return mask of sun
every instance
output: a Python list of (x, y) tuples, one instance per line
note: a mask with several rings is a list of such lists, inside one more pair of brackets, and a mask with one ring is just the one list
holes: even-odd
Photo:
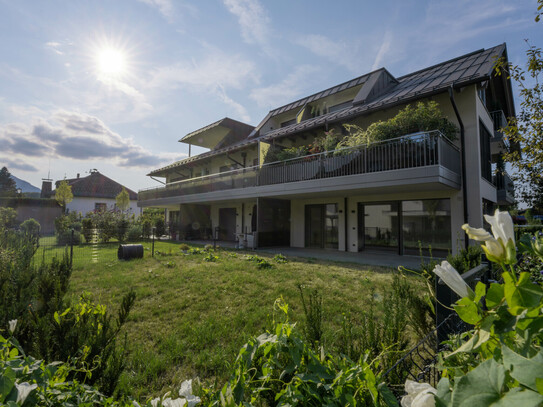
[(98, 72), (102, 75), (109, 77), (117, 77), (121, 76), (125, 74), (126, 68), (126, 60), (125, 56), (123, 52), (117, 49), (111, 48), (105, 48), (100, 50), (97, 54), (97, 64)]

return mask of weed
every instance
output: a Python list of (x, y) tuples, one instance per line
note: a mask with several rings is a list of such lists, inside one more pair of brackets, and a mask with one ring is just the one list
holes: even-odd
[(305, 300), (303, 286), (299, 284), (300, 295), (305, 316), (305, 320), (304, 333), (307, 340), (316, 350), (322, 342), (323, 335), (322, 322), (322, 297), (316, 288), (309, 293), (308, 302), (307, 304)]
[(219, 257), (210, 252), (205, 256), (203, 257), (204, 261), (209, 262), (216, 262), (219, 258)]
[(287, 263), (288, 261), (286, 257), (284, 255), (280, 254), (276, 254), (273, 259), (276, 263)]
[(185, 243), (179, 245), (179, 250), (184, 251), (184, 252), (190, 250), (190, 246)]

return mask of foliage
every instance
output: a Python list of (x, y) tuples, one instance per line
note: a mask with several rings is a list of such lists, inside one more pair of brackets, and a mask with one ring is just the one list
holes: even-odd
[(21, 223), (20, 228), (23, 232), (31, 236), (35, 237), (39, 236), (40, 226), (39, 222), (32, 218), (29, 218)]
[[(54, 258), (50, 263), (44, 262), (36, 266), (32, 261), (35, 249), (34, 240), (27, 235), (12, 231), (1, 235), (0, 246), (0, 299), (0, 327), (6, 327), (11, 320), (18, 320), (15, 335), (23, 347), (32, 356), (42, 358), (47, 362), (71, 360), (81, 370), (73, 373), (72, 378), (96, 384), (103, 393), (112, 394), (124, 365), (124, 351), (116, 345), (116, 337), (124, 323), (134, 302), (135, 295), (132, 291), (122, 299), (122, 305), (116, 319), (112, 319), (105, 306), (93, 303), (88, 296), (83, 296), (74, 305), (66, 296), (72, 271), (67, 254), (60, 260)], [(91, 376), (82, 371), (92, 372)]]
[(81, 244), (81, 233), (75, 230), (73, 232), (73, 236), (71, 230), (65, 230), (56, 234), (56, 241), (57, 245), (61, 246), (72, 245), (77, 245)]
[(214, 254), (213, 253), (212, 251), (208, 251), (206, 255), (203, 259), (207, 262), (215, 262), (220, 258)]
[(91, 243), (93, 240), (95, 231), (95, 227), (91, 218), (86, 217), (82, 219), (81, 224), (82, 222), (82, 233), (87, 243)]
[(287, 263), (288, 261), (288, 259), (284, 255), (279, 253), (274, 256), (273, 259), (276, 263)]
[[(468, 405), (489, 406), (494, 405), (510, 405), (539, 406), (543, 401), (543, 387), (541, 381), (543, 374), (543, 350), (541, 346), (543, 338), (543, 290), (540, 284), (532, 282), (530, 273), (519, 271), (515, 258), (504, 253), (499, 256), (497, 247), (489, 258), (503, 271), (501, 283), (495, 282), (488, 287), (479, 281), (473, 291), (459, 300), (454, 305), (454, 310), (462, 320), (473, 327), (459, 338), (450, 340), (451, 351), (441, 353), (441, 362), (442, 378), (437, 385), (436, 406)], [(532, 236), (521, 240), (518, 244), (519, 252), (543, 260), (543, 236)], [(511, 219), (501, 224), (492, 225), (494, 235), (499, 237), (498, 242), (507, 247), (514, 241)], [(464, 228), (472, 238), (477, 238), (477, 233), (482, 233), (482, 229)], [(492, 221), (504, 216), (497, 213)], [(503, 236), (507, 243), (501, 241)], [(509, 256), (515, 260), (509, 261)]]
[(126, 238), (126, 236), (130, 226), (130, 222), (127, 216), (123, 214), (117, 214), (116, 219), (117, 217), (116, 228), (116, 236), (115, 236), (119, 242), (124, 242)]
[[(409, 342), (406, 330), (409, 321), (411, 309), (406, 304), (406, 299), (415, 294), (404, 277), (394, 275), (391, 287), (378, 294), (372, 286), (367, 310), (362, 312), (357, 318), (345, 313), (342, 328), (342, 332), (339, 344), (339, 351), (354, 359), (362, 358), (366, 352), (370, 359), (378, 359), (382, 366), (390, 367), (399, 359), (405, 351)], [(388, 377), (395, 383), (402, 383), (405, 378), (403, 372), (394, 372)]]
[(446, 137), (451, 140), (455, 140), (458, 130), (454, 124), (444, 117), (436, 102), (431, 101), (429, 102), (418, 102), (415, 107), (408, 105), (392, 118), (385, 121), (374, 122), (365, 130), (358, 126), (353, 124), (345, 124), (344, 126), (350, 134), (338, 143), (337, 148), (353, 147), (404, 136), (412, 133), (438, 130)]
[(339, 137), (336, 133), (334, 128), (326, 132), (322, 136), (316, 137), (310, 148), (309, 153), (311, 154), (315, 154), (323, 152), (330, 152), (335, 150), (337, 145), (340, 140), (340, 135)]
[(129, 227), (127, 234), (127, 240), (132, 242), (140, 240), (142, 238), (143, 230), (142, 226), (139, 224), (134, 224)]
[(17, 189), (15, 180), (11, 176), (9, 170), (5, 166), (0, 169), (0, 197), (11, 197), (17, 195)]
[(184, 243), (183, 243), (179, 245), (179, 250), (183, 251), (187, 251), (191, 248), (190, 247), (188, 244)]
[(257, 266), (258, 269), (270, 269), (274, 267), (267, 259), (255, 255), (251, 255), (246, 258), (249, 261), (255, 262)]
[(66, 205), (73, 200), (73, 195), (71, 187), (66, 180), (62, 180), (59, 184), (55, 191), (55, 198), (64, 211), (66, 211)]
[(130, 200), (129, 195), (125, 188), (123, 187), (122, 191), (116, 196), (116, 207), (122, 211), (126, 211), (129, 208), (130, 204)]
[(165, 235), (166, 231), (165, 226), (164, 214), (162, 217), (156, 219), (155, 222), (154, 227), (155, 225), (155, 235), (158, 237)]
[(276, 145), (272, 145), (268, 150), (265, 157), (265, 162), (268, 163), (280, 161), (284, 161), (305, 156), (310, 152), (307, 146), (284, 148)]
[(16, 225), (16, 221), (17, 213), (15, 209), (7, 207), (0, 207), (0, 230), (4, 229), (8, 229), (12, 228)]
[(456, 255), (449, 254), (447, 257), (447, 261), (461, 274), (462, 274), (472, 269), (481, 264), (481, 256), (483, 252), (480, 246), (469, 246), (468, 249), (463, 249), (459, 251)]
[(304, 332), (306, 339), (316, 350), (322, 342), (323, 334), (322, 323), (323, 325), (322, 308), (322, 298), (317, 289), (310, 291), (308, 298), (308, 302), (305, 301), (303, 287), (299, 285), (299, 289), (303, 308), (305, 317)]
[(372, 366), (365, 358), (355, 363), (346, 357), (329, 355), (322, 350), (318, 353), (298, 335), (293, 324), (288, 323), (288, 305), (277, 299), (276, 306), (284, 316), (284, 320), (274, 324), (274, 329), (257, 337), (252, 337), (240, 351), (233, 367), (233, 374), (219, 392), (205, 391), (201, 398), (205, 405), (216, 406), (303, 405), (305, 406), (386, 405), (397, 405), (394, 397), (384, 384), (378, 384), (379, 380), (372, 371)]
[(520, 192), (521, 197), (528, 205), (542, 209), (543, 205), (543, 85), (542, 77), (543, 73), (543, 60), (541, 48), (528, 44), (526, 69), (508, 62), (503, 57), (496, 62), (495, 71), (497, 75), (506, 75), (508, 79), (512, 79), (519, 88), (521, 112), (515, 117), (509, 117), (507, 126), (502, 129), (505, 135), (513, 145), (519, 145), (519, 149), (512, 149), (504, 154), (505, 161), (509, 162), (516, 171), (514, 177), (516, 190)]

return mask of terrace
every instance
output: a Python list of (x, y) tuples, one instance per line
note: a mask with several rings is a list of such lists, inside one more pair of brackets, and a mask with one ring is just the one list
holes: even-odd
[(413, 134), (375, 143), (329, 151), (297, 158), (189, 179), (168, 184), (163, 187), (146, 189), (139, 191), (140, 206), (144, 206), (188, 202), (195, 202), (203, 197), (210, 198), (224, 196), (224, 191), (232, 191), (236, 198), (265, 195), (270, 196), (289, 193), (285, 190), (297, 191), (324, 187), (323, 182), (342, 189), (364, 188), (364, 184), (375, 184), (384, 183), (392, 187), (395, 181), (417, 183), (438, 181), (449, 187), (458, 189), (460, 184), (460, 153), (458, 148), (438, 131), (432, 131)]

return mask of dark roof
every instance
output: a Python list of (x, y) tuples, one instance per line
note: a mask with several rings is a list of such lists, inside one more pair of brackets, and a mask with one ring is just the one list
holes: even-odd
[[(218, 149), (237, 143), (237, 142), (245, 139), (255, 127), (245, 123), (225, 117), (224, 118), (188, 134), (179, 140), (181, 142), (200, 146), (213, 149)], [(212, 136), (211, 132), (220, 128), (223, 133), (219, 136)]]
[[(84, 197), (107, 198), (115, 199), (118, 194), (125, 188), (129, 195), (129, 200), (137, 200), (137, 193), (96, 171), (92, 171), (89, 176), (78, 178), (68, 179), (66, 180), (72, 189), (72, 193), (74, 197)], [(55, 186), (56, 184), (57, 189), (61, 181), (56, 181)]]
[(358, 77), (311, 95), (270, 111), (270, 116), (274, 116), (293, 109), (298, 108), (302, 108), (306, 104), (311, 102), (334, 94), (359, 85), (363, 85), (367, 80), (371, 74), (371, 72)]
[(199, 161), (219, 154), (232, 152), (238, 150), (251, 144), (257, 144), (258, 139), (247, 139), (236, 143), (220, 149), (215, 150), (211, 150), (198, 155), (186, 158), (182, 160), (177, 161), (167, 166), (151, 171), (147, 176), (163, 176), (169, 169), (185, 165)]
[(321, 126), (327, 123), (332, 123), (348, 119), (375, 110), (410, 101), (446, 91), (450, 86), (459, 87), (489, 79), (492, 73), (496, 58), (501, 56), (505, 50), (505, 43), (486, 50), (482, 49), (401, 77), (397, 78), (398, 84), (389, 88), (383, 94), (364, 104), (347, 108), (331, 113), (326, 114), (269, 132), (264, 135), (265, 140), (302, 131)]
[[(437, 64), (401, 77), (395, 78), (384, 68), (369, 73), (270, 111), (258, 127), (244, 140), (221, 149), (214, 150), (176, 162), (163, 168), (152, 171), (149, 175), (163, 176), (168, 169), (184, 165), (219, 154), (236, 150), (260, 140), (267, 140), (323, 126), (329, 123), (341, 122), (367, 113), (400, 104), (408, 103), (421, 98), (444, 92), (451, 86), (457, 88), (490, 79), (496, 58), (505, 54), (506, 50), (505, 43), (486, 50), (483, 49)], [(366, 83), (379, 76), (386, 78), (386, 83), (381, 87), (379, 92), (366, 99), (362, 103), (355, 101), (352, 106), (340, 110), (315, 117), (259, 135), (258, 131), (263, 123), (273, 116), (299, 107), (316, 100), (358, 85), (363, 85), (362, 92)], [(218, 122), (209, 125), (215, 126)]]

